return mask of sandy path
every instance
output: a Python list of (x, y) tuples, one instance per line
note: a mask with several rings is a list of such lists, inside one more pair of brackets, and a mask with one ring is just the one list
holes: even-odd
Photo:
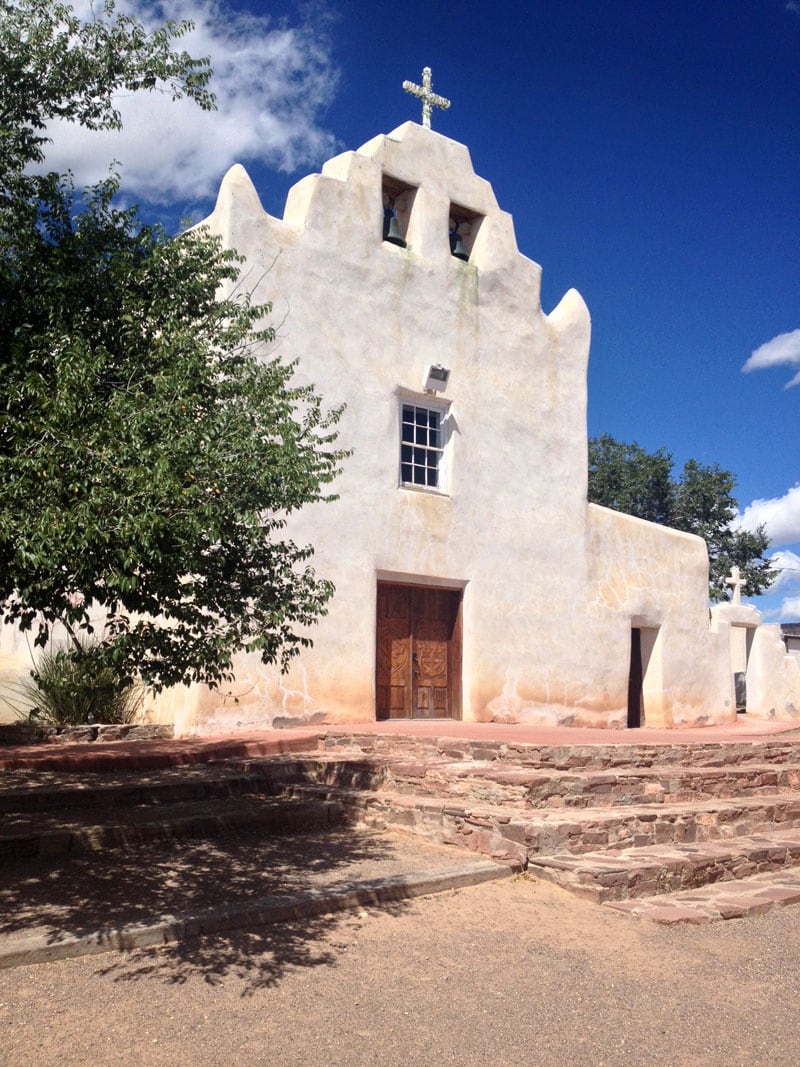
[(661, 1065), (793, 1065), (800, 1059), (800, 1026), (796, 1011), (800, 989), (800, 908), (789, 908), (745, 921), (671, 930), (638, 922), (571, 898), (555, 888), (523, 877), (359, 913), (335, 916), (151, 952), (96, 957), (0, 972), (0, 1060), (8, 1067), (63, 1064), (306, 1065), (518, 1065), (522, 1064)]

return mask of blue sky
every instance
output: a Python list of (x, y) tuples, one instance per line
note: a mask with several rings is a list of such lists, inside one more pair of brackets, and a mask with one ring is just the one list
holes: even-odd
[[(594, 321), (589, 377), (589, 431), (672, 451), (678, 465), (691, 457), (733, 470), (745, 521), (765, 520), (785, 571), (772, 595), (754, 600), (771, 621), (800, 619), (800, 480), (798, 442), (799, 383), (786, 389), (800, 369), (800, 2), (781, 0), (566, 0), (380, 4), (363, 0), (305, 3), (192, 0), (161, 5), (168, 15), (195, 17), (199, 29), (186, 48), (212, 54), (221, 111), (212, 119), (160, 101), (134, 105), (126, 135), (111, 142), (71, 132), (57, 148), (81, 178), (112, 157), (121, 160), (125, 188), (167, 220), (207, 214), (225, 168), (237, 160), (247, 165), (269, 213), (281, 216), (287, 188), (329, 157), (421, 115), (417, 103), (400, 89), (404, 78), (419, 82), (423, 66), (432, 66), (435, 90), (453, 101), (450, 110), (434, 114), (434, 129), (469, 146), (476, 172), (491, 182), (501, 206), (513, 215), (520, 251), (543, 266), (542, 306), (549, 312), (571, 286), (581, 291)], [(140, 11), (144, 0), (125, 0)]]

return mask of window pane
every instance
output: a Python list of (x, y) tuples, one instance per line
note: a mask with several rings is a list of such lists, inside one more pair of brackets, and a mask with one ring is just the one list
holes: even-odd
[(439, 468), (442, 453), (442, 412), (413, 404), (403, 404), (401, 416), (401, 479), (403, 483), (429, 488), (441, 488)]

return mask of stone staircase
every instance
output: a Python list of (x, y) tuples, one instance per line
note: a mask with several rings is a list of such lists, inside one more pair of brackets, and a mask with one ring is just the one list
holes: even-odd
[(351, 816), (374, 826), (404, 829), (434, 840), (467, 848), (552, 881), (573, 893), (643, 918), (666, 922), (704, 922), (766, 910), (775, 905), (800, 901), (800, 746), (793, 740), (773, 740), (754, 743), (675, 745), (514, 746), (476, 742), (350, 735), (347, 752), (335, 753), (342, 740), (328, 738), (326, 751), (318, 756), (244, 765), (253, 773), (265, 773), (275, 793), (296, 799), (314, 797), (342, 803)]
[(43, 752), (43, 768), (19, 767), (0, 772), (0, 968), (112, 950), (156, 946), (189, 938), (301, 919), (309, 930), (323, 916), (352, 908), (378, 904), (396, 906), (410, 898), (504, 877), (512, 872), (482, 857), (467, 857), (441, 845), (417, 843), (406, 835), (380, 833), (354, 823), (354, 808), (347, 793), (365, 783), (360, 775), (339, 774), (346, 787), (337, 798), (320, 795), (319, 789), (293, 795), (272, 783), (270, 768), (290, 765), (290, 757), (261, 757), (254, 768), (240, 766), (240, 757), (216, 759), (197, 765), (163, 766), (163, 753), (154, 752), (151, 766), (128, 747), (114, 768), (112, 753), (103, 753), (104, 770), (88, 769), (79, 748), (62, 750), (60, 767), (55, 753)]
[(658, 922), (704, 922), (757, 912), (800, 900), (800, 737), (737, 743), (541, 745), (399, 735), (329, 733), (313, 741), (310, 751), (228, 758), (200, 766), (73, 775), (12, 771), (0, 778), (0, 865), (130, 849), (153, 843), (220, 837), (245, 831), (255, 835), (329, 829), (346, 824), (409, 832), (437, 844), (454, 845), (548, 880), (597, 903)]
[(265, 776), (239, 772), (224, 766), (163, 771), (146, 776), (138, 772), (81, 775), (79, 781), (60, 780), (55, 784), (32, 785), (26, 789), (0, 785), (0, 863), (129, 848), (149, 842), (170, 841), (223, 834), (245, 828), (280, 833), (328, 827), (343, 822), (348, 817), (343, 803), (313, 798), (289, 799), (267, 794), (268, 782)]

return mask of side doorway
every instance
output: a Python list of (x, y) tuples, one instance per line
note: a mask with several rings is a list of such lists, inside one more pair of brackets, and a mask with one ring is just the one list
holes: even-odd
[(630, 657), (628, 679), (627, 728), (638, 728), (648, 725), (663, 725), (663, 689), (661, 663), (660, 627), (635, 626), (631, 627)]
[(731, 663), (733, 671), (733, 676), (735, 700), (737, 714), (743, 714), (747, 712), (747, 671), (756, 627), (733, 623), (730, 628)]
[(396, 719), (461, 719), (461, 591), (423, 586), (378, 582), (376, 622), (376, 716), (377, 720)]
[(638, 728), (642, 726), (644, 717), (643, 682), (643, 671), (641, 641), (641, 629), (637, 627), (632, 627), (631, 634), (630, 665), (628, 683), (627, 728)]

